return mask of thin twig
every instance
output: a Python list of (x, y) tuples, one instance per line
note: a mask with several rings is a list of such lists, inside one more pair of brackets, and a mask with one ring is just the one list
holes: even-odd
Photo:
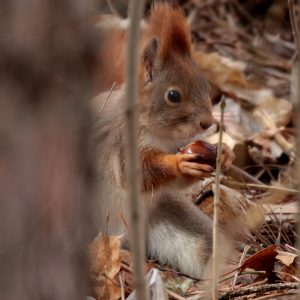
[(125, 296), (124, 281), (124, 275), (123, 277), (124, 273), (123, 272), (119, 272), (119, 279), (121, 290), (121, 300), (125, 300)]
[[(296, 162), (296, 167), (300, 168), (299, 167), (300, 140), (300, 90), (299, 92), (300, 84), (300, 57), (299, 59), (300, 53), (300, 38), (297, 21), (294, 4), (294, 0), (288, 0), (288, 4), (291, 24), (293, 34), (296, 46), (297, 52), (296, 66), (298, 69), (297, 76), (297, 80), (295, 88), (295, 92), (293, 96), (294, 98), (292, 102), (294, 103), (295, 107), (295, 115), (297, 135), (296, 144), (296, 155), (298, 156)], [(298, 209), (300, 206), (300, 190), (298, 193)], [(298, 267), (297, 274), (298, 278), (300, 275), (300, 265)], [(300, 242), (298, 239), (297, 242), (297, 249), (300, 249)], [(298, 235), (300, 232), (300, 223), (298, 219)]]
[(282, 148), (285, 152), (289, 153), (294, 147), (294, 145), (293, 144), (288, 142), (281, 133), (276, 126), (274, 122), (266, 110), (262, 109), (258, 109), (257, 112), (261, 117), (264, 123), (267, 127), (275, 131), (274, 137), (276, 141)]
[(133, 273), (131, 268), (127, 266), (124, 262), (121, 262), (121, 268), (130, 273), (131, 275)]
[(130, 230), (129, 232), (131, 247), (133, 253), (134, 285), (136, 292), (136, 298), (140, 300), (147, 299), (144, 264), (145, 258), (145, 232), (144, 215), (141, 204), (140, 193), (139, 167), (137, 142), (138, 124), (138, 88), (139, 84), (138, 71), (138, 62), (139, 52), (138, 48), (140, 32), (140, 21), (144, 5), (144, 0), (133, 0), (129, 2), (129, 11), (130, 21), (128, 43), (128, 60), (126, 78), (127, 82), (126, 91), (127, 102), (126, 103), (126, 120), (127, 142), (127, 180), (130, 221)]
[(236, 166), (232, 165), (230, 168), (230, 174), (232, 177), (236, 177), (238, 176), (242, 178), (244, 182), (245, 181), (251, 183), (260, 184), (264, 184), (261, 181), (254, 177), (250, 174), (242, 169)]
[(296, 282), (300, 283), (300, 279), (297, 277), (293, 275), (286, 272), (276, 271), (277, 274), (284, 275), (290, 277), (296, 281)]
[(225, 98), (223, 95), (220, 103), (221, 111), (220, 129), (216, 163), (216, 176), (214, 192), (214, 207), (213, 230), (213, 252), (212, 257), (213, 261), (212, 274), (212, 300), (218, 300), (218, 261), (217, 257), (218, 257), (217, 253), (218, 249), (218, 206), (220, 194), (220, 188), (221, 162), (222, 142), (224, 122), (224, 118)]
[[(279, 220), (276, 213), (269, 207), (270, 211), (270, 213), (269, 217), (271, 222), (274, 222), (274, 219), (277, 223), (277, 228), (279, 225), (281, 229), (281, 233), (286, 243), (291, 245), (293, 244), (290, 239), (284, 228), (281, 224), (282, 224), (282, 217), (280, 217), (280, 222)], [(274, 218), (273, 220), (270, 215), (272, 215)], [(282, 216), (282, 213), (281, 214)]]
[[(279, 293), (274, 293), (266, 295), (259, 297), (255, 297), (255, 300), (260, 300), (273, 299), (271, 300), (277, 299), (281, 299), (278, 297), (282, 296), (285, 296), (285, 299), (289, 299), (286, 297), (289, 295), (294, 295), (297, 293), (295, 292), (281, 292)], [(248, 299), (252, 299), (254, 298), (250, 298)]]
[(221, 179), (221, 183), (228, 186), (233, 188), (237, 188), (246, 189), (246, 188), (262, 190), (269, 191), (273, 191), (284, 192), (292, 194), (298, 194), (298, 190), (294, 189), (276, 186), (270, 186), (262, 184), (263, 185), (247, 183), (243, 183), (231, 180), (224, 177), (224, 178)]
[(116, 83), (117, 82), (113, 82), (113, 83), (107, 97), (101, 107), (99, 111), (100, 114), (104, 108), (104, 107), (106, 104), (111, 95)]
[(299, 287), (299, 283), (278, 283), (274, 284), (269, 284), (257, 286), (246, 287), (240, 288), (236, 290), (227, 292), (219, 298), (220, 300), (227, 299), (231, 299), (235, 297), (239, 297), (245, 295), (253, 293), (262, 293), (271, 291), (275, 290), (296, 289), (300, 288)]
[[(239, 262), (238, 267), (239, 269), (242, 266), (244, 259), (245, 256), (251, 247), (251, 245), (246, 245), (244, 249)], [(233, 290), (236, 284), (237, 279), (239, 272), (239, 270), (237, 270), (235, 276), (234, 274), (234, 279), (232, 284), (232, 288)]]
[(106, 0), (106, 2), (109, 8), (113, 15), (120, 17), (119, 13), (118, 12), (111, 1), (112, 0)]

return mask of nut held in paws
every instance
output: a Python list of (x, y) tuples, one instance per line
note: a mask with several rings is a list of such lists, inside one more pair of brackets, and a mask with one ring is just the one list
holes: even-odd
[(181, 154), (198, 154), (199, 156), (194, 161), (198, 163), (211, 165), (211, 166), (215, 167), (216, 166), (217, 148), (217, 147), (206, 142), (199, 140), (197, 140), (180, 149)]

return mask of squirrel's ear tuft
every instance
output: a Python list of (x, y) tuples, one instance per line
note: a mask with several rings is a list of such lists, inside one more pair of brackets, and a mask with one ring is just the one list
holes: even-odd
[(177, 53), (181, 55), (191, 55), (191, 38), (190, 29), (184, 15), (183, 11), (177, 6), (173, 7), (165, 3), (155, 3), (152, 10), (148, 23), (149, 29), (147, 34), (158, 37), (160, 39), (161, 43), (158, 55), (160, 60), (162, 63), (169, 59), (173, 55)]
[(153, 79), (153, 71), (154, 67), (157, 62), (157, 58), (158, 52), (159, 42), (157, 38), (152, 38), (148, 44), (146, 46), (143, 53), (143, 62), (144, 68), (146, 72), (146, 81), (152, 81)]

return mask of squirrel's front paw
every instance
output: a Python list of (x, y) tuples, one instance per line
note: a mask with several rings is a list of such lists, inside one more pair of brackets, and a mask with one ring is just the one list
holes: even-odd
[(227, 171), (231, 166), (234, 159), (235, 159), (235, 155), (233, 151), (225, 144), (223, 142), (222, 146), (221, 159), (221, 167), (223, 171)]
[(185, 176), (190, 177), (203, 178), (211, 176), (213, 169), (210, 165), (197, 163), (193, 161), (196, 160), (198, 156), (197, 154), (184, 154), (178, 153), (177, 155), (176, 153), (177, 159), (177, 167), (180, 173)]

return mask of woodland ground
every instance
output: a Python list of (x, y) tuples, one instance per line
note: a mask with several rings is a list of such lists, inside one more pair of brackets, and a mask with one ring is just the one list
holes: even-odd
[[(297, 220), (297, 189), (298, 173), (296, 169), (296, 122), (294, 105), (298, 87), (297, 83), (299, 74), (296, 65), (296, 50), (290, 23), (287, 1), (279, 0), (231, 1), (203, 0), (181, 1), (191, 26), (194, 46), (197, 51), (196, 59), (213, 85), (216, 103), (223, 93), (226, 99), (224, 118), (224, 140), (235, 152), (234, 168), (222, 177), (220, 212), (221, 228), (232, 237), (233, 248), (220, 273), (219, 291), (220, 299), (296, 299), (296, 290), (300, 281), (296, 273), (298, 252), (295, 248)], [(120, 249), (119, 237), (101, 237), (90, 247), (93, 254), (98, 253), (97, 259), (92, 255), (91, 268), (92, 295), (98, 299), (117, 299), (121, 294), (129, 295), (132, 289), (131, 253)], [(209, 294), (208, 289), (211, 280), (199, 281), (189, 278), (155, 262), (149, 261), (146, 266), (147, 270), (154, 268), (159, 269), (170, 299), (196, 299)], [(212, 186), (216, 178), (212, 177), (192, 190), (188, 196), (210, 217), (213, 213), (213, 197)], [(217, 143), (219, 135), (219, 123), (208, 130), (206, 137), (209, 142)], [(100, 268), (105, 269), (105, 276), (100, 280), (94, 278)], [(220, 121), (220, 109), (217, 103), (214, 108), (215, 119)], [(300, 4), (295, 4), (296, 14), (300, 14)]]

